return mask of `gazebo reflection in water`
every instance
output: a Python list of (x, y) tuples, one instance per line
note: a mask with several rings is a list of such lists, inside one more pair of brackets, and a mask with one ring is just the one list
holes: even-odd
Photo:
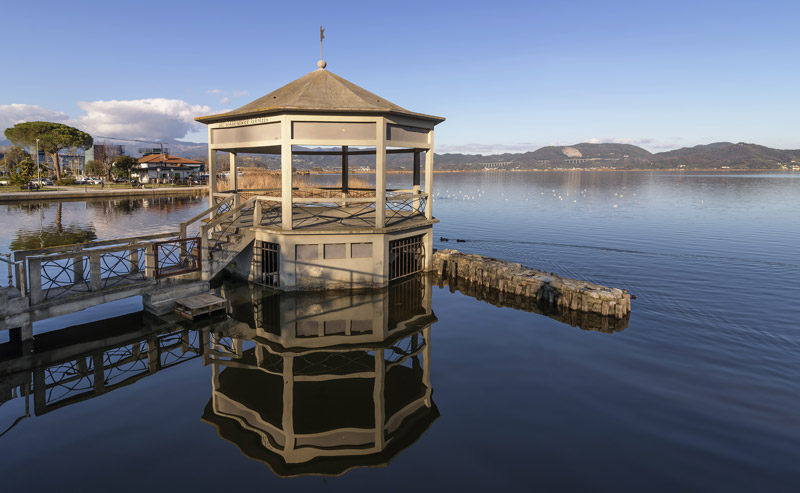
[[(311, 474), (338, 475), (358, 466), (386, 466), (394, 456), (415, 442), (440, 414), (432, 400), (430, 377), (430, 329), (436, 319), (431, 307), (431, 285), (425, 278), (413, 278), (384, 290), (346, 293), (297, 293), (258, 297), (242, 303), (232, 291), (225, 294), (235, 302), (233, 317), (240, 322), (232, 331), (210, 334), (203, 359), (213, 367), (212, 394), (202, 419), (215, 426), (220, 436), (236, 445), (248, 457), (265, 463), (278, 475), (291, 476)], [(241, 289), (245, 297), (254, 291)]]

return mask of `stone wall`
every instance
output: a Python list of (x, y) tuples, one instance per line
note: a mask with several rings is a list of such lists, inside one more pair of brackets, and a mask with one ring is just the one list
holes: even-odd
[(433, 257), (432, 268), (440, 277), (452, 279), (462, 279), (482, 287), (494, 289), (502, 293), (532, 298), (538, 302), (563, 309), (614, 317), (620, 319), (627, 317), (631, 310), (630, 297), (626, 290), (608, 287), (566, 278), (525, 267), (518, 263), (513, 263), (473, 254), (466, 254), (450, 249), (437, 251)]
[(433, 280), (442, 288), (446, 287), (452, 292), (460, 292), (465, 295), (498, 307), (514, 309), (534, 313), (545, 316), (562, 323), (588, 331), (596, 331), (610, 334), (623, 331), (629, 326), (629, 314), (619, 319), (612, 316), (604, 316), (594, 313), (560, 308), (539, 302), (534, 298), (520, 295), (503, 293), (493, 288), (478, 285), (464, 279), (440, 278)]

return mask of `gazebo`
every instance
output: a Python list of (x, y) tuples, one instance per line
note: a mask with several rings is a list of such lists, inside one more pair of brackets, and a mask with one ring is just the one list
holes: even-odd
[[(326, 63), (321, 59), (316, 70), (248, 104), (227, 113), (200, 117), (195, 120), (208, 125), (209, 152), (208, 161), (210, 205), (227, 201), (232, 209), (249, 207), (257, 211), (251, 226), (254, 234), (252, 255), (238, 255), (235, 270), (253, 281), (288, 290), (369, 287), (385, 286), (391, 280), (428, 269), (432, 253), (433, 212), (432, 208), (434, 127), (444, 118), (408, 111), (326, 70)], [(280, 155), (280, 189), (240, 189), (237, 182), (237, 155), (243, 153)], [(293, 184), (293, 160), (294, 156), (335, 156), (341, 160), (341, 185), (336, 187), (298, 187)], [(406, 154), (413, 158), (413, 169), (408, 189), (386, 189), (387, 155)], [(349, 187), (349, 159), (353, 156), (374, 156), (375, 188)], [(228, 190), (218, 190), (217, 152), (227, 152), (230, 157)], [(425, 184), (421, 187), (421, 163), (424, 158)]]

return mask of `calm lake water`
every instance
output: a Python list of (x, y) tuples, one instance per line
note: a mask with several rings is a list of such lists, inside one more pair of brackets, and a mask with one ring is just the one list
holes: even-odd
[[(800, 173), (495, 172), (435, 175), (436, 248), (455, 248), (521, 263), (550, 272), (630, 290), (636, 296), (627, 328), (611, 333), (572, 327), (546, 316), (493, 305), (428, 283), (413, 283), (369, 295), (322, 297), (273, 296), (229, 282), (221, 288), (234, 303), (235, 326), (220, 325), (205, 343), (202, 329), (163, 327), (141, 314), (141, 300), (126, 300), (35, 325), (38, 347), (63, 348), (55, 329), (117, 317), (70, 331), (106, 331), (119, 337), (117, 346), (44, 362), (35, 371), (0, 376), (0, 473), (4, 491), (96, 491), (250, 489), (412, 490), (585, 491), (800, 491)], [(103, 238), (173, 230), (172, 225), (207, 207), (204, 198), (83, 202), (12, 207), (0, 204), (0, 251), (66, 231)], [(296, 321), (297, 338), (341, 333), (340, 321), (300, 326), (301, 315), (325, 316), (336, 311), (354, 332), (390, 334), (342, 352), (321, 347), (293, 352), (248, 340), (258, 326), (268, 340)], [(289, 427), (296, 433), (300, 462), (290, 464), (268, 448), (280, 448)], [(19, 383), (38, 379), (52, 385), (39, 397), (18, 395)], [(100, 389), (91, 376), (100, 360), (116, 364)], [(379, 419), (396, 419), (383, 435), (373, 432)], [(389, 186), (407, 187), (408, 175), (390, 175)], [(384, 440), (385, 448), (368, 454), (371, 444)], [(161, 348), (157, 356), (146, 357), (153, 344)], [(296, 377), (287, 388), (287, 367)], [(384, 313), (383, 325), (369, 318)]]

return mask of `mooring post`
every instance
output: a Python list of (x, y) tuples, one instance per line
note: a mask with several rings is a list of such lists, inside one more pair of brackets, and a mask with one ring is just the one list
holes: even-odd
[(145, 249), (145, 278), (154, 278), (155, 276), (156, 265), (157, 261), (156, 256), (156, 245), (153, 243), (149, 243)]
[[(188, 251), (187, 253), (186, 241), (179, 241), (179, 259), (182, 260), (186, 258)], [(187, 237), (187, 226), (185, 223), (181, 223), (179, 227), (179, 240), (185, 240)]]
[(101, 256), (100, 252), (93, 252), (95, 251), (89, 253), (90, 271), (90, 290), (93, 292), (100, 291), (102, 283), (101, 274)]
[(130, 244), (129, 255), (129, 272), (134, 273), (139, 272), (139, 255), (138, 246), (136, 246), (136, 240), (131, 240)]
[(76, 254), (73, 258), (73, 279), (76, 284), (84, 279), (84, 271), (83, 254), (81, 253), (83, 249), (82, 245), (77, 245), (73, 248), (73, 252)]
[(28, 261), (30, 277), (29, 280), (30, 282), (31, 306), (42, 302), (42, 298), (41, 257), (29, 257)]
[(27, 272), (25, 268), (25, 262), (23, 261), (16, 264), (16, 287), (20, 292), (20, 293), (23, 298), (28, 296), (28, 291)]

